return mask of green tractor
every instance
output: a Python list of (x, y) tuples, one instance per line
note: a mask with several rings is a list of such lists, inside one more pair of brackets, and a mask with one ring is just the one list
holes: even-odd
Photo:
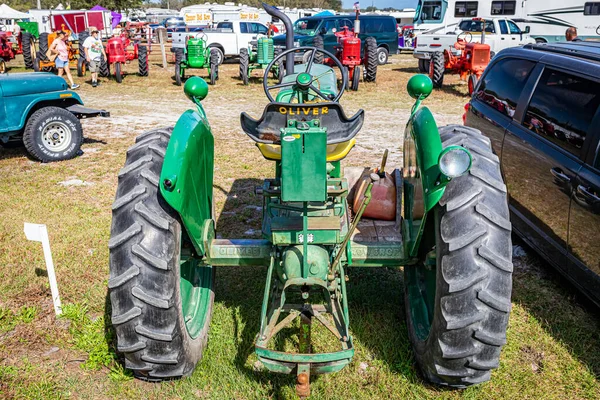
[[(249, 78), (253, 70), (258, 70), (263, 69), (269, 65), (274, 58), (278, 55), (279, 51), (274, 50), (273, 40), (270, 36), (270, 29), (269, 31), (269, 35), (258, 37), (257, 40), (250, 42), (248, 48), (244, 48), (240, 49), (240, 63), (239, 76), (245, 86), (249, 84)], [(273, 77), (280, 82), (283, 78), (284, 73), (283, 60), (281, 60), (273, 67)]]
[(190, 35), (190, 33), (184, 32), (173, 32), (173, 43), (183, 43), (183, 47), (177, 47), (172, 49), (175, 54), (175, 81), (178, 86), (181, 86), (182, 82), (186, 79), (185, 74), (186, 69), (194, 68), (197, 69), (208, 69), (209, 81), (211, 85), (215, 84), (219, 77), (219, 57), (218, 50), (207, 47), (207, 38), (206, 34), (201, 32)]
[[(140, 135), (128, 151), (125, 166), (120, 170), (110, 237), (110, 278), (108, 282), (118, 351), (124, 355), (126, 365), (138, 378), (155, 381), (191, 375), (206, 348), (214, 297), (215, 268), (231, 266), (268, 266), (255, 353), (269, 371), (296, 375), (296, 391), (301, 398), (310, 395), (310, 375), (337, 372), (351, 362), (355, 351), (348, 306), (347, 275), (352, 268), (404, 267), (405, 314), (416, 361), (425, 378), (437, 384), (460, 388), (487, 381), (498, 364), (511, 308), (512, 264), (511, 230), (506, 188), (489, 140), (475, 129), (455, 125), (438, 128), (429, 109), (420, 104), (432, 91), (432, 82), (426, 75), (417, 75), (408, 82), (408, 92), (415, 101), (404, 135), (403, 168), (387, 175), (382, 169), (356, 175), (356, 169), (342, 167), (342, 161), (353, 148), (366, 114), (361, 110), (348, 119), (340, 103), (348, 78), (340, 61), (328, 52), (312, 47), (293, 48), (292, 23), (274, 7), (263, 5), (268, 13), (284, 21), (288, 31), (287, 50), (276, 56), (265, 70), (263, 83), (269, 101), (260, 119), (241, 113), (242, 129), (255, 143), (264, 158), (275, 165), (275, 174), (254, 191), (262, 197), (262, 239), (220, 239), (216, 234), (213, 195), (214, 139), (201, 102), (208, 94), (208, 85), (198, 77), (187, 80), (183, 92), (197, 107), (184, 113), (173, 128), (154, 129)], [(393, 198), (394, 220), (383, 221), (366, 216), (371, 202), (377, 209)], [(267, 75), (285, 57), (286, 74), (281, 83), (268, 86)], [(331, 336), (331, 347), (325, 351), (311, 342), (311, 332), (318, 330)], [(295, 352), (284, 346), (281, 335), (289, 338), (291, 326), (298, 330)], [(293, 66), (294, 52), (310, 52), (307, 63)], [(335, 67), (313, 62), (318, 52), (334, 61)], [(392, 178), (391, 197), (381, 198), (381, 185)]]

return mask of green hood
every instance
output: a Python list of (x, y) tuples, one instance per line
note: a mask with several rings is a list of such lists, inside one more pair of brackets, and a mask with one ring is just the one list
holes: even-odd
[(42, 93), (68, 90), (68, 86), (66, 82), (63, 78), (50, 73), (11, 73), (0, 75), (0, 86), (3, 97), (8, 97)]

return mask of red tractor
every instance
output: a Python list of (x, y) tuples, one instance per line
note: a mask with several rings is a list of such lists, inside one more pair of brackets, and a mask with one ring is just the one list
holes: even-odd
[(457, 36), (457, 41), (454, 45), (454, 49), (458, 50), (459, 55), (454, 55), (450, 49), (446, 49), (443, 53), (437, 52), (432, 54), (429, 70), (429, 75), (432, 80), (434, 87), (441, 87), (445, 71), (459, 74), (461, 80), (468, 81), (468, 89), (469, 95), (472, 95), (475, 87), (488, 64), (489, 64), (491, 56), (491, 50), (489, 45), (485, 43), (485, 21), (482, 19), (474, 19), (474, 21), (481, 21), (481, 43), (472, 43), (472, 33), (468, 32), (463, 32)]
[(6, 62), (7, 62), (15, 58), (15, 52), (13, 51), (12, 44), (9, 39), (8, 33), (4, 32), (0, 32), (0, 73), (6, 73)]
[(113, 65), (115, 78), (118, 83), (122, 83), (123, 73), (123, 67), (125, 63), (137, 59), (139, 67), (139, 76), (148, 76), (149, 70), (148, 56), (149, 54), (149, 47), (141, 43), (141, 37), (135, 37), (133, 42), (131, 39), (131, 29), (124, 29), (119, 36), (115, 36), (107, 41), (106, 52), (108, 58), (107, 63), (103, 63), (100, 72), (101, 76), (110, 76), (110, 65)]

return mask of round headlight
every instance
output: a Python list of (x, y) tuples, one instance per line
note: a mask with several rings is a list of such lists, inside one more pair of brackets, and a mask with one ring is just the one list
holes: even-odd
[(448, 177), (453, 178), (458, 177), (466, 173), (471, 168), (471, 155), (466, 149), (460, 146), (453, 146), (445, 149), (441, 154), (439, 160), (439, 167), (441, 172)]

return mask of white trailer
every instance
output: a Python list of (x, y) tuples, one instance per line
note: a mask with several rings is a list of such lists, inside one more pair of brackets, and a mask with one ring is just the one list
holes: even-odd
[(568, 27), (576, 27), (580, 38), (600, 40), (600, 1), (576, 0), (485, 0), (469, 1), (447, 0), (418, 0), (414, 21), (414, 31), (417, 35), (426, 31), (445, 33), (445, 30), (452, 31), (459, 21), (465, 18), (484, 16), (501, 17), (509, 18), (515, 21), (524, 32), (529, 25), (531, 36), (539, 42), (552, 42), (565, 40), (565, 32)]

